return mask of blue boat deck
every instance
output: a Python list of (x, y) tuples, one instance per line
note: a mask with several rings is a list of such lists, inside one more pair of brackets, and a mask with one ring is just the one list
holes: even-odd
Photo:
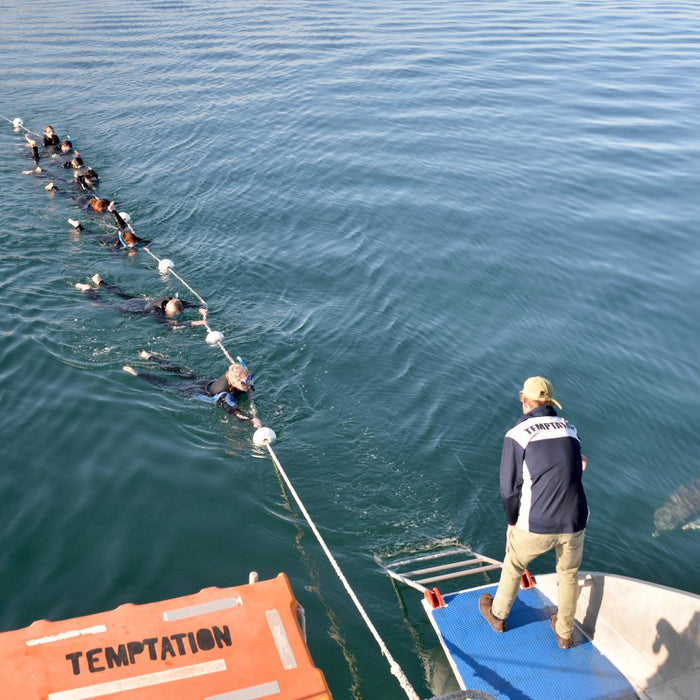
[(520, 591), (507, 622), (507, 631), (503, 634), (495, 633), (481, 616), (478, 609), (478, 599), (485, 591), (495, 594), (496, 586), (486, 586), (443, 596), (446, 607), (427, 611), (463, 689), (478, 690), (499, 698), (511, 700), (543, 700), (575, 697), (579, 700), (631, 700), (639, 698), (628, 681), (606, 657), (602, 655), (580, 630), (574, 629), (572, 649), (560, 650), (550, 624), (550, 616), (557, 608), (538, 588)]

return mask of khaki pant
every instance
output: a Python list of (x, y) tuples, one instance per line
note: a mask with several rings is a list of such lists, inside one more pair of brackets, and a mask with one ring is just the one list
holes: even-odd
[(512, 532), (509, 550), (506, 555), (502, 570), (498, 589), (493, 602), (492, 611), (495, 616), (502, 619), (506, 619), (519, 590), (521, 575), (534, 558), (554, 548), (556, 556), (556, 570), (559, 584), (558, 595), (557, 634), (567, 639), (572, 636), (576, 606), (579, 593), (577, 577), (582, 558), (585, 529), (575, 533), (553, 534), (552, 535), (531, 533), (515, 527)]

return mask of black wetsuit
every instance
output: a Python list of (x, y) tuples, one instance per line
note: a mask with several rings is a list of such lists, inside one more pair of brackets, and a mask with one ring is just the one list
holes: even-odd
[(49, 135), (44, 134), (42, 143), (44, 147), (55, 146), (59, 145), (60, 140), (57, 134), (54, 133), (52, 136), (47, 136)]
[(253, 385), (246, 391), (230, 388), (225, 374), (215, 380), (203, 379), (198, 376), (184, 371), (176, 365), (171, 364), (156, 355), (152, 355), (149, 359), (157, 364), (162, 369), (178, 376), (183, 379), (192, 380), (191, 382), (173, 382), (159, 375), (138, 372), (138, 377), (156, 386), (173, 389), (191, 397), (206, 396), (213, 398), (218, 406), (237, 419), (246, 422), (252, 422), (255, 418), (242, 411), (238, 404), (241, 399), (246, 398), (252, 402)]
[(62, 167), (68, 169), (68, 168), (79, 169), (85, 167), (84, 162), (76, 156), (63, 163)]
[[(157, 321), (170, 325), (175, 323), (175, 327), (187, 327), (191, 326), (191, 322), (178, 322), (167, 316), (166, 311), (167, 304), (174, 299), (174, 297), (164, 296), (147, 301), (143, 308), (142, 315), (153, 315)], [(199, 307), (199, 305), (195, 303), (187, 301), (182, 301), (183, 308)]]
[[(124, 231), (129, 230), (128, 224), (126, 222), (122, 217), (119, 212), (115, 210), (110, 212), (114, 220), (117, 227), (120, 231)], [(141, 241), (144, 239), (139, 239), (137, 240)]]
[[(85, 295), (93, 301), (102, 304), (111, 305), (118, 309), (121, 314), (128, 316), (149, 316), (158, 322), (166, 326), (171, 330), (193, 326), (193, 321), (180, 321), (166, 314), (165, 306), (175, 297), (163, 296), (151, 300), (129, 294), (116, 285), (101, 281), (98, 289), (90, 289), (85, 291)], [(113, 303), (103, 298), (99, 293), (99, 289), (105, 289), (125, 301), (121, 303)], [(199, 307), (197, 303), (182, 300), (183, 308)]]
[(135, 242), (127, 244), (122, 235), (129, 230), (123, 220), (117, 212), (111, 212), (118, 226), (121, 225), (125, 226), (116, 233), (104, 235), (97, 233), (80, 225), (73, 230), (79, 231), (87, 235), (91, 235), (96, 237), (100, 244), (114, 250), (115, 254), (119, 250), (130, 249), (140, 246), (146, 246), (150, 244), (150, 241), (134, 235)]
[[(147, 246), (151, 241), (140, 238), (133, 233), (126, 222), (116, 210), (110, 212), (118, 230), (116, 236), (105, 237), (101, 239), (102, 243), (110, 247), (125, 248), (130, 249), (139, 246)], [(127, 243), (124, 236), (129, 231), (133, 237), (133, 242)]]
[(251, 399), (251, 395), (254, 390), (254, 386), (252, 384), (246, 392), (238, 389), (229, 387), (228, 381), (225, 373), (217, 379), (209, 381), (205, 387), (205, 392), (210, 396), (216, 398), (216, 403), (228, 413), (243, 421), (252, 421), (254, 418), (243, 413), (238, 405), (238, 401), (244, 398)]
[(89, 177), (87, 173), (85, 174), (81, 174), (74, 178), (77, 185), (78, 184), (83, 191), (91, 191), (95, 189), (95, 185), (98, 185), (99, 176)]

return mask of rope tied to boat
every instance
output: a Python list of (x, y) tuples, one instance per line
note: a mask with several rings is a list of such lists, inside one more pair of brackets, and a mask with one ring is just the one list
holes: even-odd
[(276, 455), (269, 441), (264, 442), (271, 459), (302, 513), (340, 580), (378, 645), (382, 654), (388, 661), (391, 673), (396, 677), (402, 689), (410, 700), (420, 700), (405, 674), (392, 655), (376, 629), (333, 555), (330, 551), (317, 527), (313, 521)]

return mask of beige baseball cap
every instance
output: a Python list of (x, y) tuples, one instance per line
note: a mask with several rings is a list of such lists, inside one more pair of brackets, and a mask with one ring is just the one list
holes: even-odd
[(523, 396), (531, 400), (543, 402), (551, 402), (560, 409), (562, 408), (561, 404), (553, 397), (553, 387), (551, 382), (546, 378), (539, 376), (530, 377), (526, 380), (520, 393)]

